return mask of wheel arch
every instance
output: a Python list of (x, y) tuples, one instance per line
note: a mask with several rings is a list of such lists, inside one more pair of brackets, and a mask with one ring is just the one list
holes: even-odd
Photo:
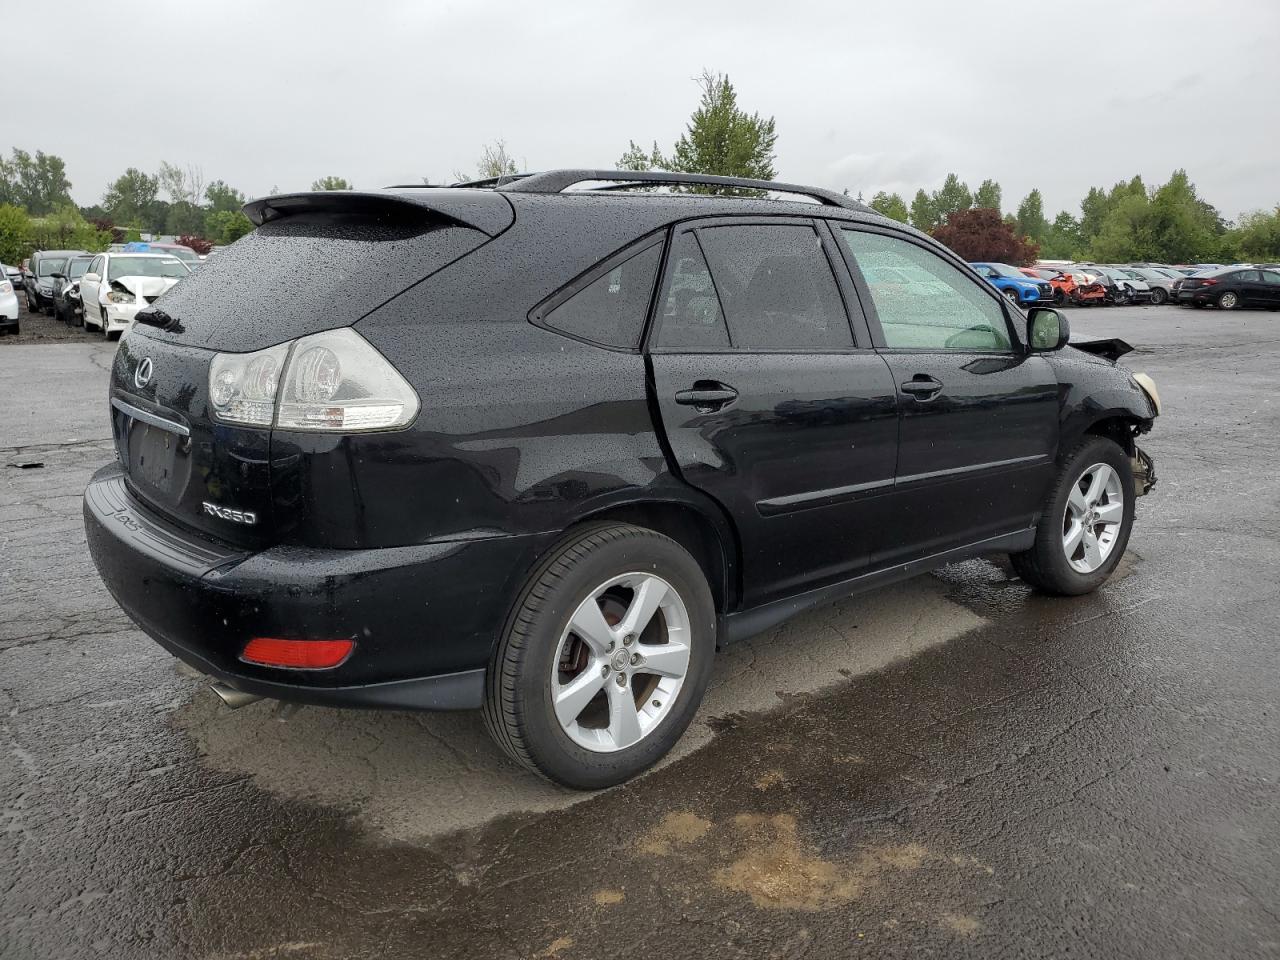
[(740, 582), (740, 551), (735, 530), (726, 516), (716, 508), (676, 499), (645, 499), (612, 504), (584, 515), (571, 526), (570, 530), (607, 523), (627, 523), (653, 530), (674, 540), (690, 553), (702, 568), (712, 592), (718, 617), (735, 609), (741, 595)]

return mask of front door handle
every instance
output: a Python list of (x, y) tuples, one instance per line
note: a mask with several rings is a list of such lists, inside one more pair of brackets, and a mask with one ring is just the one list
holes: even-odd
[(695, 383), (692, 388), (676, 391), (675, 400), (677, 404), (693, 406), (702, 412), (711, 412), (722, 408), (737, 399), (739, 393), (731, 386), (715, 381), (700, 380)]
[(914, 396), (917, 400), (924, 401), (930, 400), (942, 390), (943, 384), (933, 377), (918, 374), (912, 380), (901, 383), (900, 388), (903, 392)]

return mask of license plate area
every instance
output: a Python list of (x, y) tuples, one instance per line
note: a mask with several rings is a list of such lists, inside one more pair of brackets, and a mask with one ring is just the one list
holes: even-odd
[(144, 411), (132, 409), (128, 404), (118, 404), (115, 412), (118, 422), (118, 442), (121, 449), (121, 461), (132, 483), (145, 495), (161, 503), (177, 505), (186, 491), (191, 474), (191, 439), (185, 427)]

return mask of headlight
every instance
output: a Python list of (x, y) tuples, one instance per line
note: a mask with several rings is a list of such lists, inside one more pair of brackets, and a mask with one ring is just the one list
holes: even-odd
[(106, 293), (106, 301), (110, 303), (123, 304), (131, 304), (135, 302), (134, 294), (122, 291), (112, 290)]
[(350, 433), (404, 428), (415, 420), (420, 406), (416, 393), (392, 365), (353, 329), (344, 328), (316, 334), (250, 354), (217, 354), (210, 367), (209, 396), (216, 417), (222, 421), (262, 427), (276, 426), (288, 430)]
[(1155, 384), (1152, 378), (1148, 375), (1144, 373), (1137, 373), (1132, 375), (1133, 382), (1139, 386), (1152, 402), (1155, 408), (1157, 415), (1161, 415), (1162, 411), (1161, 401)]

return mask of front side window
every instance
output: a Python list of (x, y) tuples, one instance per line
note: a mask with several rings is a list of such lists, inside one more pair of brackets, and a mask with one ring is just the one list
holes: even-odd
[(852, 333), (836, 282), (817, 232), (811, 225), (748, 224), (711, 227), (698, 232), (736, 349), (771, 351), (846, 349), (853, 347)]
[(663, 348), (683, 349), (692, 351), (729, 349), (731, 343), (711, 274), (694, 233), (688, 231), (678, 235), (673, 242), (669, 262), (669, 279), (660, 316), (656, 345)]
[(1261, 276), (1264, 283), (1280, 285), (1280, 273), (1269, 271), (1261, 271)]
[(541, 322), (552, 329), (605, 346), (633, 349), (639, 345), (657, 273), (662, 247), (661, 243), (655, 243), (604, 272), (544, 315)]
[(882, 234), (841, 229), (841, 234), (868, 285), (877, 313), (887, 348), (997, 352), (1009, 352), (1012, 347), (1002, 306), (961, 270), (935, 254), (909, 241)]

